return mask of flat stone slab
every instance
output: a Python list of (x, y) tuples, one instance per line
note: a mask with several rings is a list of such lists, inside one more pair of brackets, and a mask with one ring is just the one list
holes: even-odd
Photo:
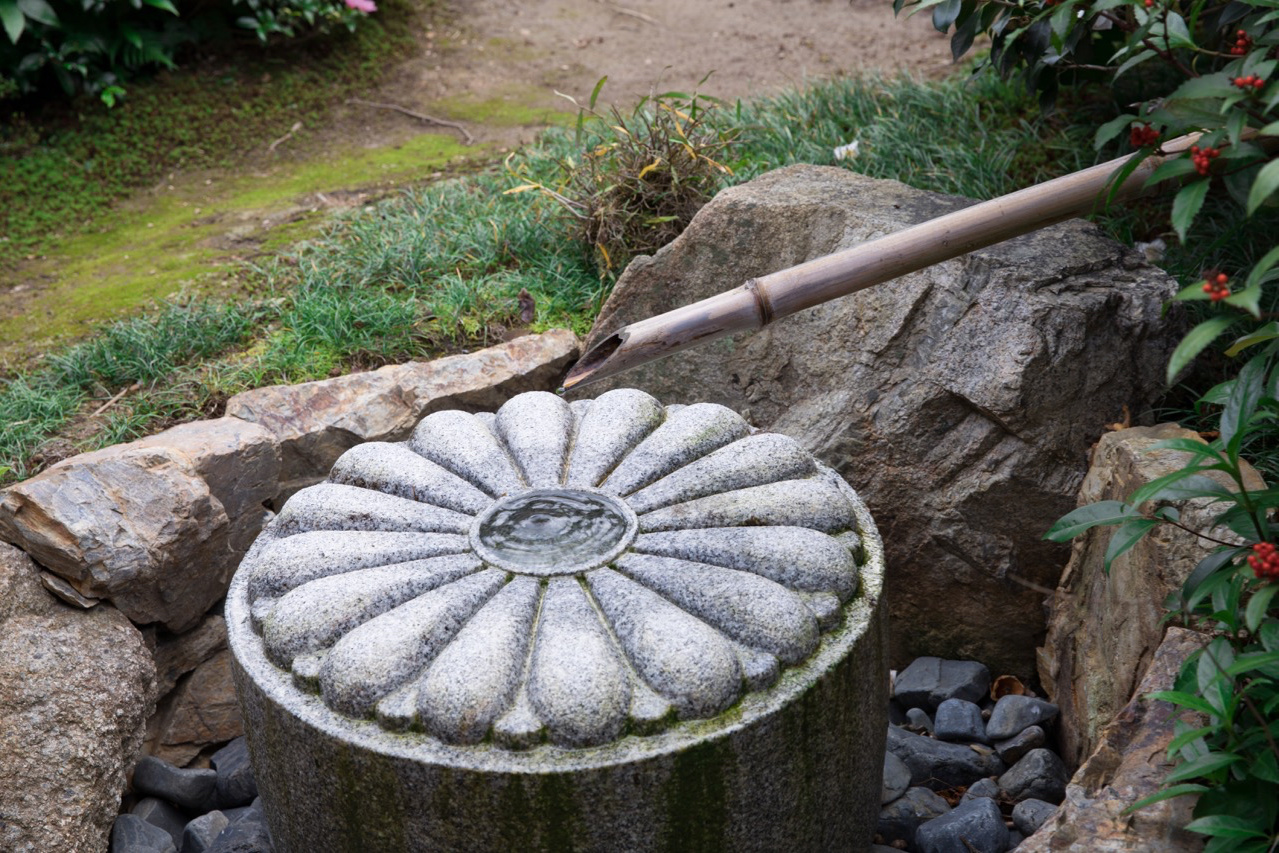
[[(426, 416), (405, 443), (369, 442), (346, 451), (325, 482), (295, 494), (256, 543), (234, 579), (225, 612), (259, 788), (280, 849), (326, 850), (339, 839), (359, 837), (367, 849), (496, 849), (518, 841), (525, 849), (651, 849), (689, 849), (689, 831), (727, 849), (835, 849), (867, 842), (878, 802), (887, 678), (878, 606), (883, 570), (881, 545), (869, 514), (849, 486), (787, 437), (754, 431), (738, 414), (714, 403), (666, 407), (642, 392), (621, 389), (573, 406), (545, 391), (516, 395), (492, 416), (445, 410)], [(334, 805), (334, 786), (362, 803), (358, 815)], [(317, 770), (346, 775), (325, 786), (298, 782)]]

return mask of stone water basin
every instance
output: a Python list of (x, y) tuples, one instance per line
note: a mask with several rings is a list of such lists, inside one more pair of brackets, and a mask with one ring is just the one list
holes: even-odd
[(881, 544), (869, 512), (846, 483), (786, 436), (755, 431), (732, 410), (713, 404), (665, 407), (643, 392), (621, 389), (573, 405), (543, 391), (518, 395), (493, 415), (443, 411), (426, 416), (407, 442), (360, 444), (340, 458), (325, 482), (295, 494), (257, 541), (232, 581), (226, 612), (237, 685), (259, 786), (278, 851), (522, 850), (867, 850), (878, 810), (887, 704)]

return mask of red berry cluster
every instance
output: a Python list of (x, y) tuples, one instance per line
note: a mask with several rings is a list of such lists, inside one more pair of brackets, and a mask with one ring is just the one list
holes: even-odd
[(1198, 173), (1202, 175), (1208, 175), (1210, 169), (1212, 160), (1219, 156), (1220, 152), (1217, 148), (1201, 148), (1198, 146), (1192, 146), (1189, 150), (1195, 167)]
[(1236, 41), (1229, 51), (1231, 55), (1241, 56), (1246, 54), (1251, 46), (1252, 40), (1245, 30), (1241, 29), (1237, 31)]
[(1155, 144), (1159, 138), (1159, 132), (1148, 124), (1142, 125), (1133, 125), (1130, 132), (1130, 141), (1133, 147), (1139, 148)]
[(1248, 563), (1252, 568), (1256, 577), (1265, 580), (1279, 580), (1279, 555), (1275, 545), (1267, 542), (1261, 542), (1253, 545), (1254, 554), (1248, 557)]
[(1233, 83), (1236, 87), (1243, 89), (1251, 89), (1260, 90), (1264, 85), (1265, 81), (1257, 75), (1253, 74), (1246, 77), (1238, 77), (1234, 78)]
[(1147, 9), (1154, 7), (1154, 0), (1144, 0), (1144, 5)]
[(1210, 270), (1204, 274), (1203, 292), (1207, 293), (1213, 302), (1218, 302), (1230, 296), (1231, 292), (1228, 286), (1229, 278), (1225, 273)]

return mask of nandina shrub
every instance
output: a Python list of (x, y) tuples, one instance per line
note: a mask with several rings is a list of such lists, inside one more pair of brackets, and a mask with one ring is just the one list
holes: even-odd
[(180, 7), (172, 0), (0, 0), (0, 24), (5, 32), (0, 38), (0, 99), (58, 88), (69, 96), (83, 91), (97, 95), (110, 107), (124, 92), (123, 83), (140, 73), (162, 67), (173, 68), (178, 51), (183, 45), (225, 38), (238, 31), (253, 31), (261, 41), (342, 26), (353, 30), (361, 17), (376, 10), (374, 0), (182, 0)]

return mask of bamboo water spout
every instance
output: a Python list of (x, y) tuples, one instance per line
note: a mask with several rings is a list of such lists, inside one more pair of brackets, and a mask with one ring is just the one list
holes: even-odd
[[(735, 332), (762, 328), (773, 320), (991, 245), (1092, 211), (1111, 190), (1110, 183), (1129, 158), (1123, 157), (956, 211), (871, 241), (745, 282), (739, 287), (619, 329), (584, 354), (563, 381), (568, 390)], [(1156, 167), (1195, 144), (1199, 133), (1177, 138), (1162, 146), (1163, 155), (1147, 157), (1114, 192), (1115, 200), (1139, 195)]]

